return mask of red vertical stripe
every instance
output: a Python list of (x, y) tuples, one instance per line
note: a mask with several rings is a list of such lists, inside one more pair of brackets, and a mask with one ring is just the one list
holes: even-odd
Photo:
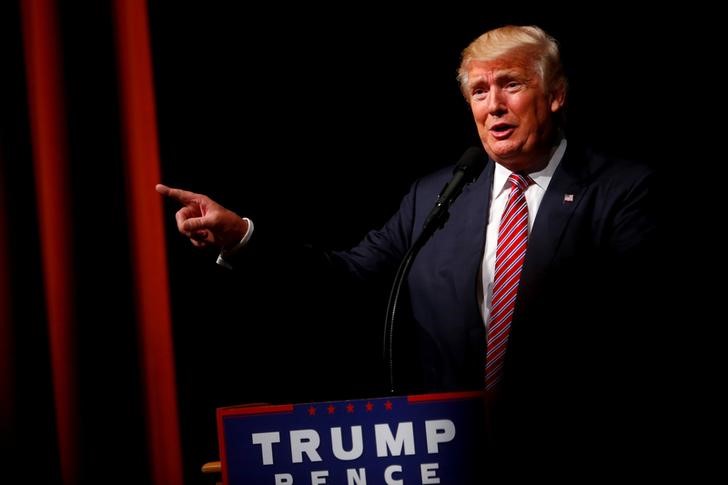
[(125, 150), (127, 171), (127, 189), (138, 321), (139, 321), (146, 395), (146, 409), (153, 478), (155, 484), (182, 483), (182, 469), (169, 298), (162, 203), (154, 188), (160, 177), (156, 120), (146, 0), (116, 0), (115, 15)]
[[(8, 435), (13, 422), (15, 403), (15, 396), (13, 358), (13, 337), (11, 317), (10, 277), (7, 239), (9, 234), (6, 216), (6, 195), (4, 189), (3, 173), (0, 173), (0, 435)], [(0, 167), (4, 166), (0, 159)]]
[(62, 481), (67, 484), (77, 483), (79, 475), (77, 425), (77, 386), (75, 378), (73, 328), (69, 194), (66, 136), (60, 60), (57, 48), (59, 40), (55, 0), (22, 0), (21, 6), (31, 129), (45, 293), (49, 331), (54, 399)]

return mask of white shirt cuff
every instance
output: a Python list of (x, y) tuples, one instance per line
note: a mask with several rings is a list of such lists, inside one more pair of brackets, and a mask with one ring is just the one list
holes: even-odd
[(223, 248), (218, 255), (216, 263), (228, 269), (232, 269), (232, 265), (224, 259), (234, 254), (246, 245), (249, 241), (254, 231), (254, 225), (252, 220), (243, 216), (243, 220), (247, 222), (248, 226), (247, 231), (239, 242), (233, 247), (227, 250)]

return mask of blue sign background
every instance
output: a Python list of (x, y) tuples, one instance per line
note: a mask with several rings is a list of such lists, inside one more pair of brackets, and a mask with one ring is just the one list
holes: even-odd
[[(484, 438), (483, 403), (480, 393), (455, 393), (438, 395), (380, 398), (364, 400), (295, 404), (290, 412), (270, 412), (286, 408), (279, 406), (218, 409), (218, 417), (223, 473), (229, 485), (248, 484), (275, 484), (274, 474), (286, 473), (292, 476), (294, 484), (311, 484), (311, 471), (328, 470), (326, 480), (318, 483), (347, 484), (347, 469), (366, 469), (366, 484), (385, 483), (385, 469), (391, 465), (399, 465), (403, 471), (394, 474), (393, 478), (408, 484), (422, 483), (421, 464), (438, 464), (432, 472), (440, 480), (429, 483), (454, 484), (480, 483), (484, 452), (483, 442)], [(375, 438), (375, 424), (388, 424), (393, 436), (397, 434), (397, 426), (403, 422), (412, 422), (414, 434), (415, 454), (378, 457)], [(302, 463), (292, 463), (289, 430), (315, 429), (321, 439), (317, 450), (323, 461), (311, 462), (304, 453)], [(355, 460), (341, 460), (334, 456), (331, 443), (331, 427), (341, 427), (343, 450), (352, 449), (352, 426), (362, 426), (363, 454)], [(425, 421), (446, 419), (454, 422), (455, 436), (451, 441), (440, 443), (438, 453), (428, 453), (425, 429)], [(272, 444), (273, 464), (263, 465), (261, 445), (252, 443), (252, 433), (280, 432), (280, 442)]]

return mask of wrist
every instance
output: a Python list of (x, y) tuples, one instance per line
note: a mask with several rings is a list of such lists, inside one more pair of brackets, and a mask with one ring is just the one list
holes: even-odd
[(225, 259), (233, 255), (245, 246), (249, 241), (254, 231), (254, 225), (252, 220), (246, 217), (242, 218), (246, 225), (246, 229), (244, 234), (240, 240), (234, 246), (227, 248), (223, 247), (220, 252), (217, 259), (217, 264), (232, 270), (232, 266)]
[(227, 241), (221, 245), (221, 252), (226, 254), (235, 252), (236, 248), (238, 249), (244, 245), (250, 237), (249, 236), (251, 225), (250, 219), (243, 217), (236, 216), (238, 220), (235, 229), (231, 228), (228, 232), (229, 236), (226, 237)]

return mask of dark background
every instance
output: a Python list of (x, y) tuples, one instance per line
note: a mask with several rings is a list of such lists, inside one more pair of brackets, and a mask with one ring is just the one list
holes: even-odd
[[(609, 4), (565, 8), (554, 3), (535, 9), (516, 4), (501, 7), (454, 5), (400, 11), (358, 3), (337, 7), (273, 7), (194, 2), (149, 1), (149, 7), (163, 180), (166, 184), (201, 192), (256, 222), (256, 236), (297, 244), (307, 242), (331, 248), (346, 248), (386, 221), (413, 180), (434, 169), (455, 162), (466, 147), (478, 143), (471, 116), (455, 81), (460, 51), (481, 32), (506, 23), (539, 25), (559, 40), (571, 87), (568, 102), (569, 132), (614, 155), (645, 159), (667, 177), (678, 172), (682, 158), (675, 127), (689, 124), (681, 76), (685, 29), (696, 25), (684, 12), (655, 11), (639, 15), (624, 6)], [(133, 313), (112, 14), (107, 2), (61, 2), (61, 34), (73, 197), (75, 274), (79, 313), (79, 353), (84, 447), (106, 467), (109, 455), (123, 456), (125, 472), (140, 484), (146, 468), (137, 348)], [(318, 322), (310, 308), (298, 322), (280, 322), (280, 314), (290, 314), (285, 294), (258, 316), (249, 312), (261, 302), (250, 301), (244, 267), (229, 273), (214, 265), (215, 252), (197, 251), (175, 232), (173, 203), (167, 203), (168, 252), (185, 476), (189, 483), (210, 483), (198, 473), (201, 463), (217, 459), (215, 408), (247, 402), (360, 398), (377, 387), (376, 361), (385, 302), (372, 302), (369, 308), (351, 310), (351, 320)], [(2, 57), (1, 170), (8, 210), (12, 292), (19, 423), (17, 457), (32, 452), (44, 471), (39, 481), (56, 482), (52, 407), (22, 52), (17, 6), (7, 1), (0, 12)], [(94, 425), (108, 412), (115, 414), (114, 443), (93, 449), (111, 430)], [(374, 316), (368, 326), (353, 325)], [(287, 278), (276, 270), (270, 278)]]
[[(207, 194), (239, 213), (255, 219), (259, 237), (269, 228), (285, 239), (343, 249), (357, 242), (369, 228), (380, 226), (395, 209), (410, 183), (418, 176), (457, 160), (467, 146), (478, 143), (471, 116), (454, 79), (461, 50), (484, 30), (506, 23), (538, 24), (559, 40), (571, 84), (568, 112), (571, 133), (614, 155), (645, 159), (664, 170), (676, 169), (670, 111), (673, 86), (658, 80), (668, 64), (675, 27), (606, 7), (592, 6), (565, 12), (551, 10), (519, 12), (520, 8), (480, 9), (433, 7), (400, 12), (358, 4), (357, 8), (315, 10), (308, 6), (269, 15), (240, 10), (152, 7), (152, 25), (164, 183)], [(302, 321), (288, 323), (282, 336), (280, 316), (290, 314), (274, 307), (261, 317), (247, 316), (245, 299), (235, 282), (222, 283), (213, 253), (203, 257), (180, 237), (175, 238), (170, 208), (170, 261), (182, 416), (186, 416), (187, 464), (215, 458), (213, 408), (223, 404), (281, 399), (343, 399), (362, 396), (371, 389), (379, 350), (384, 301), (371, 302), (375, 308), (351, 310), (351, 318), (329, 326), (302, 312)], [(362, 314), (376, 319), (361, 327)], [(269, 369), (276, 364), (284, 367), (283, 375)], [(280, 305), (286, 306), (287, 296), (281, 295)]]
[[(414, 178), (456, 160), (467, 146), (478, 143), (471, 116), (455, 80), (460, 51), (481, 32), (504, 23), (537, 24), (560, 40), (572, 87), (568, 110), (572, 132), (616, 155), (643, 158), (668, 169), (678, 163), (670, 154), (671, 137), (664, 88), (655, 79), (666, 61), (670, 26), (653, 26), (600, 7), (571, 11), (567, 22), (561, 12), (519, 13), (441, 7), (400, 13), (361, 6), (355, 9), (287, 10), (285, 16), (255, 14), (245, 11), (151, 8), (164, 182), (209, 195), (228, 207), (255, 220), (259, 236), (269, 228), (292, 242), (309, 242), (340, 249), (356, 243), (369, 228), (380, 226), (395, 209)], [(290, 314), (274, 306), (261, 317), (248, 316), (244, 297), (235, 282), (222, 283), (212, 255), (201, 256), (180, 237), (175, 239), (170, 207), (169, 242), (182, 415), (191, 417), (186, 421), (188, 463), (215, 457), (213, 408), (222, 404), (277, 399), (343, 399), (361, 396), (370, 389), (377, 359), (385, 301), (378, 301), (364, 314), (375, 319), (362, 331), (362, 309), (352, 309), (351, 318), (329, 326), (303, 312), (301, 321), (281, 325), (278, 319)], [(269, 369), (276, 364), (284, 367), (284, 376)], [(287, 295), (281, 295), (280, 305), (286, 306)], [(199, 458), (188, 452), (197, 446)], [(605, 15), (616, 21), (604, 25)], [(288, 277), (272, 272), (271, 278)]]

